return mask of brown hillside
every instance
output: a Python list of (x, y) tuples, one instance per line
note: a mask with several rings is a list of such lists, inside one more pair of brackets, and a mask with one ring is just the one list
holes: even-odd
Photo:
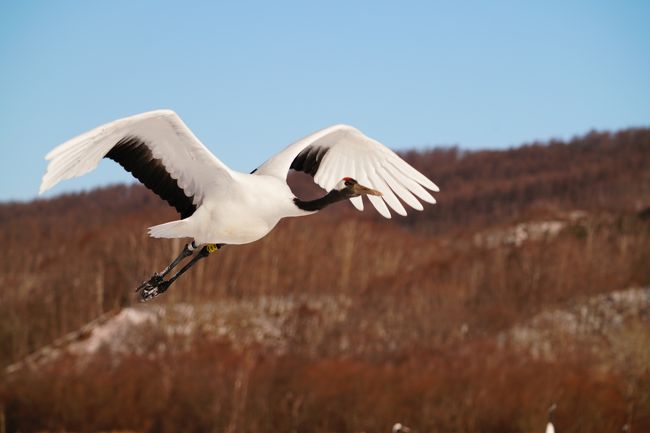
[[(405, 152), (404, 157), (439, 185), (438, 205), (387, 221), (370, 211), (359, 213), (345, 203), (311, 217), (283, 221), (269, 236), (251, 245), (226, 247), (197, 266), (144, 311), (216, 305), (202, 326), (189, 326), (186, 335), (165, 335), (162, 325), (150, 326), (118, 356), (106, 347), (79, 363), (75, 354), (61, 355), (47, 363), (13, 368), (0, 379), (0, 406), (3, 402), (9, 431), (96, 431), (127, 430), (149, 432), (227, 430), (231, 431), (384, 432), (399, 420), (417, 431), (512, 432), (542, 431), (547, 406), (558, 402), (558, 432), (617, 431), (626, 423), (635, 431), (650, 431), (650, 370), (637, 359), (648, 359), (650, 313), (643, 308), (627, 313), (613, 331), (605, 318), (609, 346), (595, 354), (583, 344), (564, 344), (550, 359), (509, 344), (508, 336), (521, 329), (545, 333), (532, 318), (577, 311), (601, 311), (608, 294), (650, 284), (650, 129), (636, 129), (613, 133), (593, 133), (565, 142), (536, 143), (509, 150), (468, 152), (453, 148)], [(134, 305), (133, 289), (177, 254), (183, 242), (148, 239), (145, 228), (177, 217), (173, 210), (142, 186), (118, 186), (46, 200), (0, 204), (0, 367), (5, 368), (108, 311)], [(553, 338), (535, 344), (570, 338), (554, 323)], [(295, 191), (310, 193), (305, 178), (295, 177)]]

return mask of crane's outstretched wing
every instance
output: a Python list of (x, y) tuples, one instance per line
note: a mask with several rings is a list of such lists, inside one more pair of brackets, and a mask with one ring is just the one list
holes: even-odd
[(182, 219), (190, 216), (202, 202), (207, 190), (216, 186), (226, 187), (232, 179), (230, 169), (211, 153), (194, 135), (178, 116), (172, 110), (157, 110), (128, 117), (97, 127), (62, 144), (47, 154), (46, 159), (50, 161), (40, 187), (40, 194), (49, 189), (62, 180), (80, 176), (94, 169), (104, 157), (112, 159), (117, 162), (150, 189), (178, 210)]
[[(366, 196), (382, 216), (390, 219), (391, 215), (387, 205), (400, 215), (406, 215), (406, 210), (399, 199), (418, 211), (424, 209), (419, 200), (435, 204), (435, 200), (427, 190), (439, 191), (438, 187), (430, 180), (407, 163), (391, 150), (380, 143), (366, 136), (355, 128), (345, 125), (334, 125), (310, 135), (290, 145), (285, 149), (268, 160), (257, 169), (256, 174), (271, 175), (285, 179), (290, 169), (306, 172), (314, 177), (314, 182), (329, 192), (343, 177), (352, 177), (363, 185), (380, 191), (383, 196)], [(350, 199), (357, 209), (363, 210), (363, 202), (360, 196)]]

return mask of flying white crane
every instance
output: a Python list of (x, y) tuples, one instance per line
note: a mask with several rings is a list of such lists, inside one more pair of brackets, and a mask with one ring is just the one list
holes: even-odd
[[(435, 204), (435, 200), (427, 190), (439, 191), (436, 185), (385, 146), (347, 125), (334, 125), (314, 133), (290, 145), (248, 174), (231, 170), (207, 149), (172, 110), (156, 110), (113, 121), (78, 136), (60, 145), (45, 156), (49, 163), (40, 187), (41, 194), (61, 181), (82, 175), (94, 169), (104, 157), (116, 161), (147, 187), (165, 200), (179, 212), (181, 219), (148, 228), (150, 236), (161, 238), (192, 238), (171, 264), (138, 287), (141, 300), (145, 301), (161, 294), (181, 275), (199, 260), (226, 244), (243, 244), (255, 241), (268, 234), (282, 218), (309, 215), (333, 203), (347, 199), (359, 210), (363, 210), (362, 196), (366, 196), (381, 215), (390, 219), (390, 208), (401, 216), (407, 213), (399, 199), (412, 208), (423, 210), (420, 200)], [(317, 199), (308, 201), (295, 197), (285, 180), (290, 169), (310, 173), (316, 183), (329, 193)], [(165, 276), (185, 258), (193, 254), (198, 251), (175, 275), (164, 281)]]

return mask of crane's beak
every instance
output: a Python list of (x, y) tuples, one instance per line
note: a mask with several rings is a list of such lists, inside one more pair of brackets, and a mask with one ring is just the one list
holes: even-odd
[(351, 188), (352, 192), (357, 195), (369, 195), (382, 196), (382, 193), (378, 191), (364, 186), (358, 183), (355, 183)]

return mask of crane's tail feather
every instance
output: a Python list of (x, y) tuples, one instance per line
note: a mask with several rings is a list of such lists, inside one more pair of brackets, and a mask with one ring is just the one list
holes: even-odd
[(172, 238), (193, 237), (188, 233), (187, 226), (187, 222), (184, 220), (180, 220), (178, 221), (174, 221), (154, 226), (148, 228), (148, 232), (149, 236), (156, 238)]

